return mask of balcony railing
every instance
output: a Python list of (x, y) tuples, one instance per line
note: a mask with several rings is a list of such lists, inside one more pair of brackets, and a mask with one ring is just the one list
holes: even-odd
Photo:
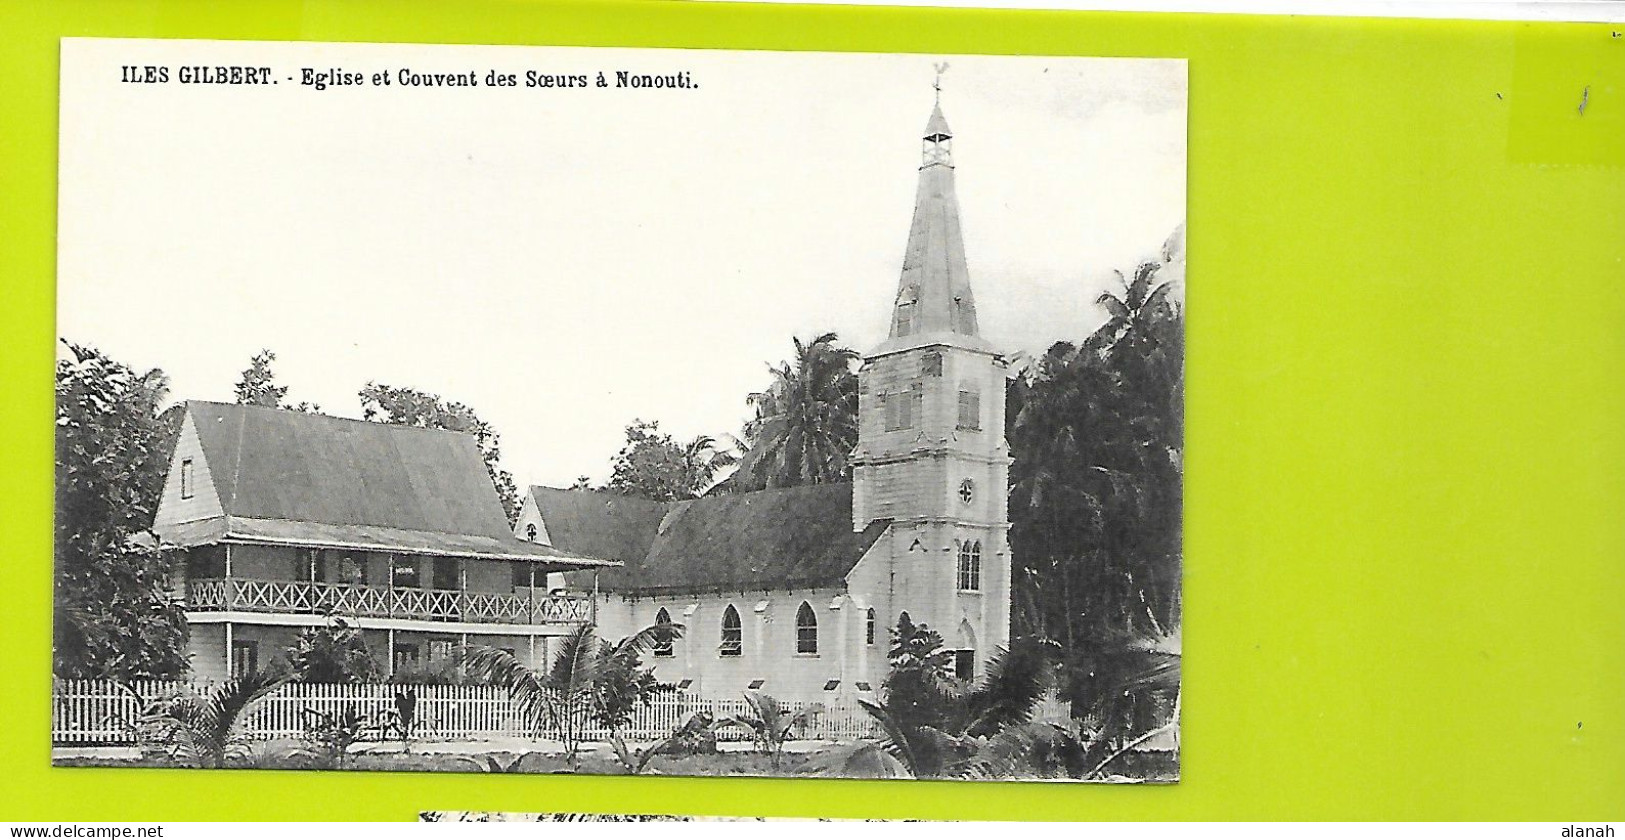
[(228, 579), (192, 579), (187, 582), (187, 610), (202, 612), (227, 611), (291, 614), (332, 614), (344, 616), (472, 623), (533, 624), (587, 622), (593, 618), (590, 597), (577, 595), (526, 595), (353, 585), (336, 583), (232, 578)]

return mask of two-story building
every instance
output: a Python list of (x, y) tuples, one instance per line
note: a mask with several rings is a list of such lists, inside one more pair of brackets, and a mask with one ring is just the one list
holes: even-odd
[(217, 679), (268, 666), (283, 656), (303, 628), (323, 625), (333, 614), (359, 628), (382, 673), (447, 665), (457, 645), (481, 644), (507, 648), (528, 662), (545, 662), (548, 640), (594, 618), (590, 598), (551, 593), (545, 586), (548, 573), (615, 565), (514, 537), (474, 439), (468, 435), (251, 406), (192, 401), (187, 408), (153, 528), (163, 550), (184, 554), (182, 581), (194, 676)]

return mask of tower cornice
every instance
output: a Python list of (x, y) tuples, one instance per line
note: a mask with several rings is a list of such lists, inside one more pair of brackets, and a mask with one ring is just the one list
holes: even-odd
[(959, 350), (983, 355), (1002, 360), (1004, 355), (979, 336), (970, 336), (948, 332), (936, 332), (889, 338), (862, 356), (867, 361), (916, 350), (935, 348)]

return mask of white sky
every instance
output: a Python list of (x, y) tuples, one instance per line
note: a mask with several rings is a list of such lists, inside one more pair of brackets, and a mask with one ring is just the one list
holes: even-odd
[[(238, 375), (262, 346), (275, 350), (278, 382), (333, 415), (360, 416), (356, 393), (368, 380), (423, 389), (469, 404), (501, 433), (505, 465), (521, 484), (566, 485), (581, 473), (602, 480), (632, 418), (654, 419), (677, 436), (735, 433), (746, 414), (745, 395), (767, 384), (766, 364), (789, 357), (791, 338), (831, 330), (862, 351), (883, 339), (912, 210), (920, 136), (931, 107), (933, 62), (948, 60), (942, 104), (953, 130), (965, 243), (984, 337), (1009, 351), (1039, 352), (1057, 339), (1079, 339), (1103, 319), (1092, 300), (1123, 270), (1152, 255), (1184, 216), (1186, 71), (1184, 61), (331, 44), (72, 40), (64, 42), (59, 237), (59, 332), (138, 367), (160, 366), (171, 375), (174, 397), (230, 401)], [(595, 73), (599, 70), (691, 71), (698, 90), (359, 87), (318, 91), (297, 85), (301, 66), (375, 70)], [(271, 65), (279, 85), (261, 88), (178, 84), (178, 66), (191, 63)], [(123, 65), (169, 64), (169, 85), (120, 84)]]

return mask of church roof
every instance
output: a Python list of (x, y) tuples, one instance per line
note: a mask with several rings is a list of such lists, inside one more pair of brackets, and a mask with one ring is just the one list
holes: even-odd
[(528, 543), (514, 536), (474, 438), (462, 433), (416, 428), (254, 406), (192, 401), (187, 406), (223, 516), (166, 527), (160, 538), (182, 545), (227, 541), (308, 545), (502, 559), (561, 559), (567, 553)]
[(554, 545), (591, 556), (627, 560), (643, 558), (648, 554), (660, 523), (666, 514), (670, 504), (611, 493), (532, 486), (529, 491), (545, 525), (548, 539)]
[(595, 491), (531, 489), (553, 545), (563, 551), (589, 553), (614, 546), (627, 553), (604, 556), (624, 562), (624, 566), (598, 572), (598, 587), (604, 590), (635, 594), (811, 588), (838, 585), (886, 529), (888, 521), (877, 521), (855, 534), (851, 528), (852, 485), (847, 482), (736, 493), (670, 503), (646, 502)]

